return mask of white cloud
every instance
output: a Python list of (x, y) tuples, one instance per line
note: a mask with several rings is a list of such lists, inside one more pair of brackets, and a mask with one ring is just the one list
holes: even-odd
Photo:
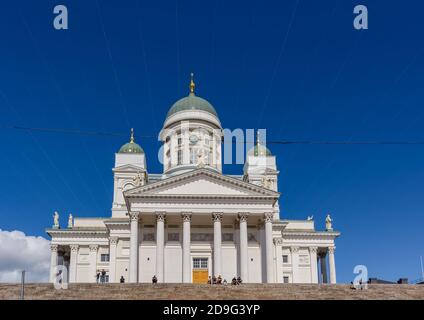
[(0, 229), (0, 282), (6, 282), (11, 283), (16, 282), (20, 282), (21, 274), (21, 270), (26, 270), (26, 282), (47, 282), (49, 277), (50, 261), (50, 241), (49, 241), (42, 237), (26, 236), (22, 231), (5, 231)]

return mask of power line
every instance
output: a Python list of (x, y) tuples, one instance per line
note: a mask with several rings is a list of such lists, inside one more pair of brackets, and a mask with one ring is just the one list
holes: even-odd
[[(267, 140), (265, 144), (284, 145), (289, 145), (293, 144), (300, 145), (424, 145), (424, 140), (360, 140), (356, 141), (344, 140), (335, 140), (331, 141), (325, 140)], [(13, 125), (0, 125), (0, 128), (27, 131), (54, 133), (68, 134), (92, 136), (105, 136), (128, 137), (128, 133), (113, 132), (91, 131), (78, 130), (53, 128), (28, 127)], [(256, 142), (250, 141), (240, 141), (232, 139), (229, 141), (224, 141), (224, 143), (234, 143), (253, 144)], [(142, 139), (157, 139), (159, 135), (139, 135), (138, 137)]]

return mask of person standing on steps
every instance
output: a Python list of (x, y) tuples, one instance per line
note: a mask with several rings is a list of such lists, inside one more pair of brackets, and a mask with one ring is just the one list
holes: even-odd
[(156, 275), (154, 275), (152, 279), (152, 283), (155, 284), (156, 284), (158, 280), (157, 279)]
[(99, 283), (100, 277), (100, 272), (97, 272), (96, 277), (96, 283)]
[(106, 271), (103, 269), (102, 268), (101, 275), (101, 283), (103, 283), (104, 285), (106, 278)]

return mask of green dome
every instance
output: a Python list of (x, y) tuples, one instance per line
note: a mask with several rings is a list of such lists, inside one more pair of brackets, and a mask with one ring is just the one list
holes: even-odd
[(248, 155), (261, 156), (272, 156), (272, 154), (270, 150), (266, 147), (260, 144), (258, 146), (258, 144), (249, 150)]
[(141, 154), (139, 153), (144, 153), (144, 151), (141, 147), (141, 146), (134, 142), (134, 131), (131, 127), (131, 133), (130, 142), (127, 143), (123, 145), (120, 149), (118, 153), (136, 153)]
[(136, 143), (134, 142), (130, 142), (125, 144), (120, 148), (119, 153), (144, 153), (144, 150)]
[(214, 107), (206, 100), (197, 96), (192, 92), (188, 96), (181, 99), (176, 102), (170, 109), (167, 114), (167, 118), (180, 111), (197, 110), (205, 111), (217, 117), (218, 117), (217, 113)]

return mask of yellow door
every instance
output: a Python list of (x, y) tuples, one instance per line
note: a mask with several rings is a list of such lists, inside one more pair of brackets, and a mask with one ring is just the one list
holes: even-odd
[(192, 267), (193, 265), (192, 278), (192, 282), (198, 284), (207, 284), (208, 280), (209, 273), (208, 272), (208, 258), (193, 258), (192, 263), (193, 261)]
[(192, 280), (193, 278), (193, 283), (198, 284), (207, 284), (208, 278), (208, 270), (206, 269), (195, 269), (194, 271), (193, 269)]

